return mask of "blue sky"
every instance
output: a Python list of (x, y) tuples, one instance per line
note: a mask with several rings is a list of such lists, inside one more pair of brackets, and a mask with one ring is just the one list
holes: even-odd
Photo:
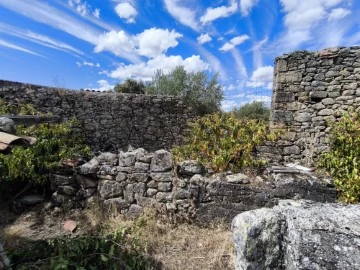
[(201, 0), (108, 0), (0, 0), (0, 79), (11, 80), (74, 89), (87, 88), (106, 90), (129, 77), (137, 79), (149, 80), (157, 69), (167, 72), (181, 64), (189, 71), (197, 71), (204, 70), (211, 75), (217, 72), (225, 93), (223, 109), (228, 110), (232, 107), (255, 100), (269, 101), (271, 92), (274, 57), (297, 50), (315, 50), (336, 46), (348, 46), (360, 44), (360, 0)]

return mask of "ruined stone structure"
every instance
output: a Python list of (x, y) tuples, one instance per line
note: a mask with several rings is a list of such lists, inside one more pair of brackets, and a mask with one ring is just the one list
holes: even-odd
[(162, 149), (151, 153), (140, 148), (118, 154), (108, 153), (103, 153), (73, 170), (51, 175), (51, 182), (54, 192), (52, 199), (54, 205), (69, 209), (73, 208), (90, 206), (92, 202), (99, 201), (104, 208), (113, 207), (119, 212), (128, 215), (135, 215), (141, 213), (144, 207), (149, 207), (167, 215), (206, 222), (219, 218), (229, 221), (239, 213), (249, 210), (276, 205), (279, 199), (297, 199), (301, 198), (324, 202), (333, 202), (336, 198), (336, 191), (330, 180), (322, 177), (317, 177), (306, 172), (302, 172), (292, 168), (276, 168), (255, 177), (251, 177), (244, 174), (220, 173), (213, 174), (203, 166), (194, 161), (186, 161), (175, 165), (171, 153)]
[(81, 91), (74, 91), (6, 81), (0, 80), (0, 97), (12, 102), (32, 104), (39, 112), (50, 113), (63, 119), (69, 119), (75, 116), (79, 123), (79, 132), (85, 136), (87, 142), (96, 150), (111, 150), (126, 149), (130, 145), (137, 147), (143, 147), (149, 150), (164, 148), (169, 148), (180, 141), (188, 120), (192, 118), (191, 110), (177, 97), (153, 96), (129, 94), (121, 94)]
[(344, 113), (358, 110), (360, 102), (360, 47), (352, 47), (348, 48), (331, 48), (316, 52), (299, 51), (276, 58), (271, 113), (271, 128), (284, 128), (288, 131), (282, 140), (278, 141), (274, 148), (269, 147), (268, 152), (275, 154), (278, 161), (300, 161), (305, 164), (312, 165), (320, 153), (328, 150), (327, 138), (330, 130), (329, 122), (337, 120)]

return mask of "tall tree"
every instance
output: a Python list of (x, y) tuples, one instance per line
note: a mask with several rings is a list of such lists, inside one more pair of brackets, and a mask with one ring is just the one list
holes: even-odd
[(216, 74), (210, 78), (208, 76), (204, 71), (196, 72), (187, 72), (183, 66), (179, 66), (167, 74), (164, 74), (163, 70), (158, 70), (155, 74), (146, 91), (151, 94), (168, 95), (172, 95), (182, 97), (185, 103), (192, 107), (198, 115), (203, 115), (215, 112), (220, 110), (221, 102), (223, 99), (223, 93), (222, 88), (218, 81), (218, 74)]

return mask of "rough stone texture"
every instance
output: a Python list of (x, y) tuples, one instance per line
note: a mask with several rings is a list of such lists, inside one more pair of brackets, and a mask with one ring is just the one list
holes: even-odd
[(0, 131), (12, 134), (15, 132), (15, 125), (14, 121), (8, 118), (4, 117), (0, 117)]
[(301, 200), (297, 201), (291, 200), (284, 200), (272, 209), (258, 209), (240, 214), (231, 222), (236, 253), (236, 270), (255, 269), (281, 269), (285, 270), (302, 269), (337, 269), (345, 270), (360, 269), (360, 205), (327, 204)]
[(173, 161), (171, 153), (165, 150), (159, 150), (155, 152), (150, 165), (150, 170), (154, 172), (163, 172), (171, 170), (171, 169), (173, 165)]
[(205, 169), (203, 165), (201, 165), (198, 161), (194, 160), (188, 160), (180, 163), (179, 166), (178, 171), (180, 175), (187, 176), (192, 176), (196, 174), (203, 174), (205, 173)]
[(3, 269), (10, 266), (10, 261), (5, 252), (3, 248), (3, 246), (1, 242), (0, 245), (0, 269)]
[(274, 83), (271, 110), (270, 125), (273, 129), (285, 127), (288, 133), (296, 134), (286, 140), (286, 144), (281, 140), (275, 144), (260, 148), (260, 156), (266, 156), (270, 161), (279, 162), (298, 162), (312, 166), (322, 152), (329, 150), (327, 139), (330, 131), (327, 127), (330, 121), (335, 121), (339, 119), (342, 113), (353, 110), (358, 111), (360, 103), (359, 95), (360, 91), (360, 46), (345, 48), (330, 48), (317, 52), (299, 51), (276, 58), (275, 65)]
[(83, 91), (75, 91), (0, 80), (0, 97), (12, 102), (16, 100), (22, 103), (30, 103), (39, 111), (45, 113), (51, 113), (63, 119), (70, 119), (75, 116), (79, 122), (79, 132), (85, 136), (86, 140), (96, 150), (110, 151), (109, 150), (127, 149), (128, 145), (136, 147), (143, 147), (149, 150), (155, 150), (163, 148), (169, 148), (174, 144), (180, 143), (188, 120), (193, 118), (192, 112), (179, 98), (173, 97), (155, 96), (128, 94), (119, 94)]
[[(301, 198), (324, 202), (335, 202), (336, 193), (331, 181), (325, 178), (311, 175), (309, 171), (288, 167), (273, 166), (256, 178), (241, 173), (237, 174), (220, 173), (212, 175), (192, 161), (186, 161), (178, 165), (174, 165), (176, 169), (184, 165), (188, 168), (183, 170), (184, 174), (176, 175), (170, 165), (173, 159), (170, 153), (164, 150), (160, 150), (155, 153), (145, 153), (141, 148), (121, 153), (119, 162), (130, 166), (125, 170), (113, 175), (113, 170), (119, 168), (116, 163), (111, 161), (112, 165), (100, 165), (89, 175), (87, 170), (83, 170), (84, 175), (79, 168), (75, 177), (67, 176), (52, 175), (52, 185), (54, 190), (53, 201), (56, 205), (64, 205), (68, 207), (85, 207), (90, 198), (97, 197), (104, 207), (112, 205), (122, 213), (135, 212), (147, 206), (154, 207), (160, 211), (166, 209), (173, 214), (186, 215), (200, 222), (208, 222), (217, 219), (224, 219), (229, 222), (240, 212), (274, 205), (281, 199), (294, 199)], [(140, 162), (144, 172), (136, 172)], [(101, 163), (102, 158), (96, 157), (91, 159)], [(143, 164), (153, 164), (147, 171)], [(158, 172), (159, 168), (163, 170), (171, 170), (164, 172)], [(192, 173), (200, 171), (203, 175)], [(157, 170), (152, 172), (151, 168)]]

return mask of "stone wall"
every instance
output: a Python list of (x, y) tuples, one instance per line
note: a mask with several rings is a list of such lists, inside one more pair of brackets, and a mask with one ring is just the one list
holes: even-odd
[(63, 207), (67, 209), (75, 207), (86, 207), (98, 201), (105, 209), (111, 207), (116, 208), (118, 212), (128, 215), (135, 215), (141, 212), (144, 207), (150, 207), (172, 216), (198, 220), (202, 223), (219, 218), (229, 221), (239, 213), (245, 211), (267, 206), (275, 205), (279, 199), (304, 198), (316, 201), (329, 202), (335, 201), (336, 193), (332, 184), (326, 179), (298, 171), (293, 168), (283, 168), (275, 167), (255, 177), (248, 176), (241, 173), (213, 173), (195, 161), (185, 161), (175, 166), (171, 153), (164, 150), (160, 150), (150, 153), (141, 148), (126, 152), (122, 152), (118, 155), (111, 153), (102, 153), (88, 162), (76, 167), (75, 174), (71, 167), (67, 170), (51, 175), (51, 181), (54, 191), (52, 200), (54, 205)]
[(87, 142), (97, 150), (116, 150), (126, 148), (130, 145), (137, 147), (143, 147), (149, 150), (164, 148), (169, 148), (180, 141), (188, 120), (193, 118), (191, 112), (180, 99), (173, 97), (106, 93), (82, 91), (74, 91), (6, 81), (0, 80), (0, 97), (12, 102), (26, 103), (31, 104), (39, 111), (45, 113), (50, 113), (63, 119), (69, 119), (75, 116), (79, 122), (79, 130), (85, 137)]
[(354, 110), (358, 110), (360, 102), (360, 47), (352, 47), (348, 48), (331, 48), (316, 52), (299, 51), (276, 58), (271, 113), (271, 128), (284, 128), (288, 131), (281, 141), (277, 142), (275, 148), (270, 147), (268, 152), (276, 155), (278, 160), (287, 161), (300, 161), (305, 164), (312, 165), (321, 152), (328, 151), (327, 139), (330, 129), (328, 123), (337, 119), (344, 113)]

